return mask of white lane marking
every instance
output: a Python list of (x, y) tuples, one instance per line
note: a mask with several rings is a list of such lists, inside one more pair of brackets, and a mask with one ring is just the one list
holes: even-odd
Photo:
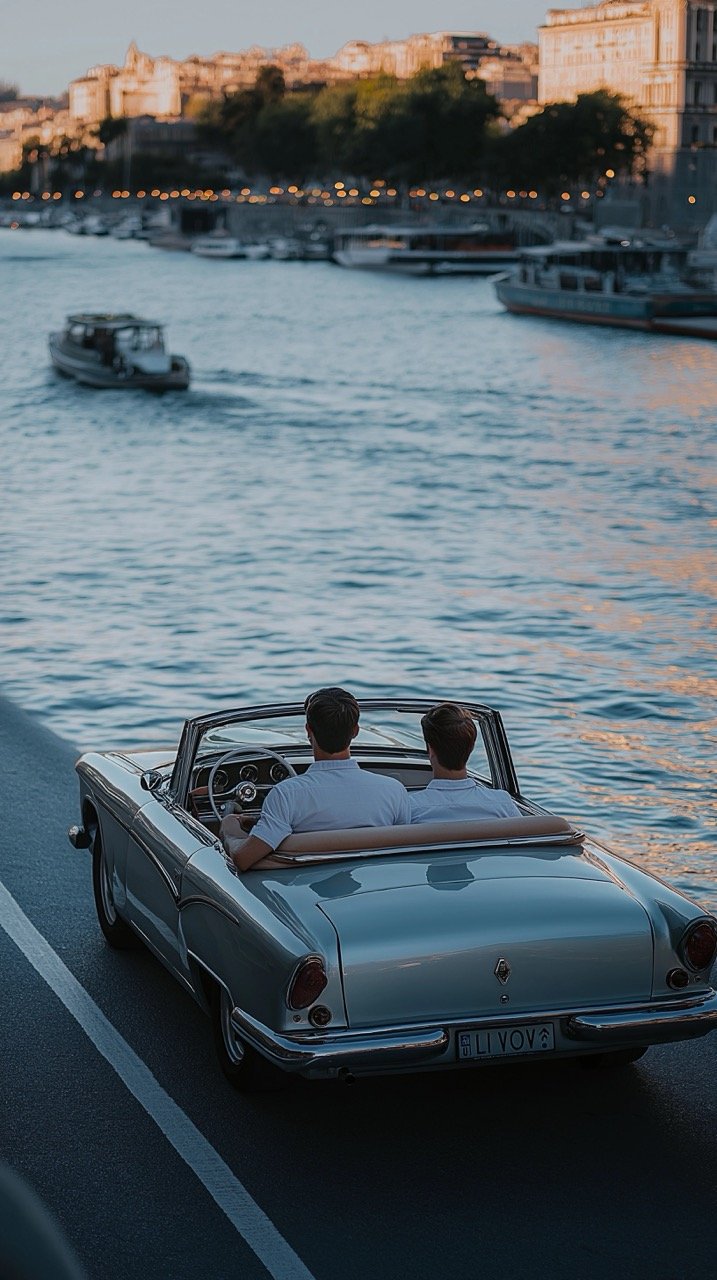
[(0, 880), (0, 925), (76, 1020), (88, 1037), (202, 1184), (275, 1280), (313, 1280), (311, 1273), (204, 1136), (160, 1085), (149, 1069), (110, 1022), (22, 910), (4, 884)]

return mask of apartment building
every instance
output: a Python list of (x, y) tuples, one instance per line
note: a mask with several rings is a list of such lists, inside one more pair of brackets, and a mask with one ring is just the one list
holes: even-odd
[(351, 40), (331, 59), (313, 60), (301, 43), (272, 49), (256, 47), (234, 53), (220, 52), (208, 57), (193, 55), (182, 61), (148, 56), (131, 43), (122, 68), (110, 64), (94, 67), (69, 85), (70, 116), (90, 128), (107, 116), (151, 116), (164, 120), (180, 117), (191, 100), (213, 97), (252, 85), (261, 66), (271, 63), (282, 69), (289, 89), (302, 85), (329, 83), (385, 72), (403, 79), (422, 69), (458, 62), (468, 76), (479, 76), (490, 83), (490, 91), (524, 100), (534, 100), (537, 89), (535, 74), (535, 46), (504, 48), (484, 33), (437, 32), (374, 44)]
[(550, 9), (539, 32), (539, 98), (542, 103), (575, 98), (578, 93), (604, 87), (622, 93), (656, 125), (654, 148), (656, 167), (667, 170), (674, 166), (675, 154), (685, 148), (717, 148), (717, 0), (605, 0), (583, 9)]

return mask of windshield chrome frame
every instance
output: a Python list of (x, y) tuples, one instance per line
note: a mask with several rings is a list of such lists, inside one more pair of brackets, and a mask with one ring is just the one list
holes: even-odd
[[(437, 696), (429, 698), (358, 698), (361, 714), (377, 711), (393, 711), (423, 715), (439, 703), (445, 701), (458, 702), (479, 722), (494, 787), (508, 791), (514, 797), (521, 796), (508, 742), (500, 713), (487, 705), (450, 697)], [(208, 729), (221, 727), (232, 722), (278, 718), (291, 715), (304, 716), (304, 702), (292, 702), (235, 708), (190, 719), (185, 722), (169, 787), (169, 791), (175, 803), (182, 804), (186, 799), (199, 742)]]

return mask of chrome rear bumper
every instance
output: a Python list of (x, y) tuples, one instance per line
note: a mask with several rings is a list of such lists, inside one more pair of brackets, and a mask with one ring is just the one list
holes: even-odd
[(347, 1070), (380, 1070), (389, 1066), (416, 1065), (427, 1061), (446, 1050), (449, 1042), (449, 1031), (442, 1027), (369, 1029), (365, 1031), (338, 1030), (334, 1032), (303, 1033), (300, 1037), (289, 1037), (270, 1030), (236, 1007), (232, 1013), (232, 1023), (236, 1032), (277, 1065), (288, 1071), (334, 1074), (343, 1068)]
[(283, 1034), (271, 1030), (237, 1007), (232, 1012), (232, 1025), (238, 1034), (273, 1063), (289, 1072), (330, 1076), (342, 1072), (369, 1072), (404, 1068), (452, 1065), (458, 1060), (449, 1050), (455, 1031), (555, 1021), (562, 1043), (556, 1045), (558, 1056), (631, 1045), (651, 1045), (702, 1036), (717, 1028), (717, 992), (710, 990), (684, 1000), (669, 1000), (615, 1010), (572, 1014), (561, 1011), (491, 1016), (432, 1026), (394, 1026), (377, 1029), (321, 1031)]
[(594, 1044), (648, 1044), (663, 1043), (702, 1035), (717, 1027), (717, 993), (712, 991), (677, 1003), (668, 1001), (638, 1010), (615, 1011), (595, 1014), (574, 1015), (567, 1020), (565, 1031), (569, 1037)]

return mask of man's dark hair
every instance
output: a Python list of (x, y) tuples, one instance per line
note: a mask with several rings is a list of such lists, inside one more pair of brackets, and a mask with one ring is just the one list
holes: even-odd
[(359, 705), (354, 696), (344, 689), (337, 687), (329, 687), (318, 690), (307, 697), (304, 705), (308, 724), (320, 748), (331, 755), (345, 750), (350, 744), (359, 720)]
[(442, 703), (432, 709), (422, 717), (421, 725), (427, 746), (432, 746), (441, 767), (453, 771), (463, 769), (476, 743), (477, 731), (474, 719), (464, 707), (451, 703)]

